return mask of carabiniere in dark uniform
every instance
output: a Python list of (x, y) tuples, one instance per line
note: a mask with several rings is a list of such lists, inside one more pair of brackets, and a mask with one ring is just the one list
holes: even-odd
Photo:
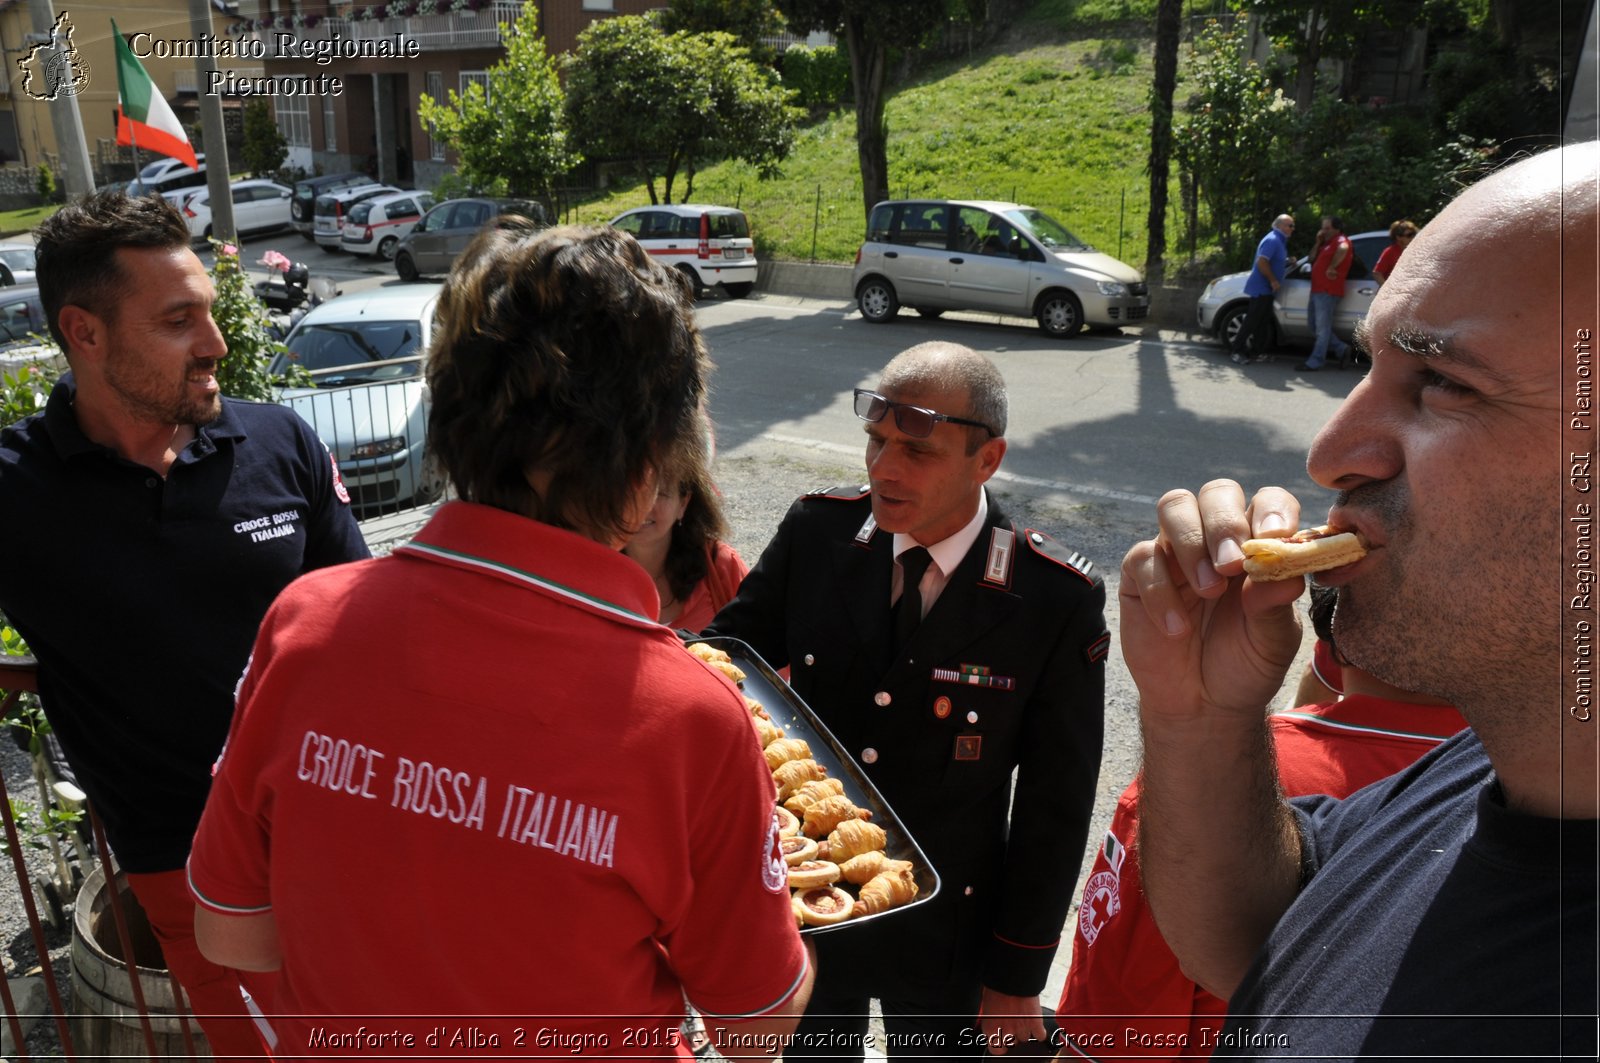
[(1005, 517), (991, 493), (986, 525), (901, 654), (894, 655), (890, 606), (893, 537), (876, 529), (867, 486), (804, 495), (792, 506), (759, 562), (705, 634), (742, 638), (775, 667), (791, 666), (792, 686), (851, 752), (932, 860), (944, 884), (935, 901), (902, 915), (818, 939), (819, 967), (833, 984), (880, 997), (896, 986), (918, 996), (974, 980), (1003, 993), (1034, 996), (1042, 990), (1065, 922), (1085, 845), (1102, 748), (1104, 663), (1110, 640), (1103, 617), (1105, 588), (1089, 562), (1040, 533), (1018, 527)]

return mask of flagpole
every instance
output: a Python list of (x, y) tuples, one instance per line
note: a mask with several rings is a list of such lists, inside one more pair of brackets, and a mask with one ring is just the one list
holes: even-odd
[[(134, 176), (134, 180), (138, 180), (142, 169), (140, 162), (137, 144), (136, 132), (130, 122), (129, 129), (130, 146), (133, 160)], [(121, 106), (119, 101), (119, 117), (121, 114)], [(144, 191), (141, 185), (141, 192)]]

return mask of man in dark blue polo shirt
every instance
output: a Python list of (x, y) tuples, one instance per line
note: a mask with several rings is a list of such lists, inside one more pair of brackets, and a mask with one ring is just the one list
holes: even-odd
[(42, 705), (77, 777), (104, 822), (110, 843), (218, 1057), (258, 1056), (263, 1048), (238, 989), (250, 980), (205, 961), (193, 943), (193, 909), (182, 871), (231, 717), (234, 692), (263, 614), (280, 590), (304, 571), (369, 556), (329, 453), (305, 422), (285, 407), (222, 399), (215, 373), (226, 346), (210, 314), (214, 291), (178, 212), (160, 198), (99, 193), (66, 207), (38, 228), (38, 281), (49, 327), (72, 369), (55, 387), (44, 411), (0, 432), (0, 553), (14, 560), (0, 579), (0, 608), (40, 660)]

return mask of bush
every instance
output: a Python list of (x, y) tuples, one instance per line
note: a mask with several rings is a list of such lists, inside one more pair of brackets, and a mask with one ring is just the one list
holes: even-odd
[[(236, 246), (212, 239), (215, 261), (211, 271), (216, 295), (211, 309), (213, 318), (226, 343), (228, 354), (218, 365), (217, 376), (222, 393), (228, 396), (255, 401), (272, 401), (274, 388), (285, 383), (286, 379), (271, 376), (268, 369), (273, 357), (288, 350), (269, 331), (270, 320), (266, 308), (254, 295), (249, 278), (241, 266)], [(302, 367), (292, 366), (288, 379), (297, 383), (304, 379)]]
[(847, 97), (850, 86), (850, 71), (848, 58), (832, 45), (812, 48), (799, 44), (790, 46), (783, 55), (781, 69), (785, 87), (797, 92), (797, 104), (813, 111), (828, 111), (838, 107)]
[(60, 192), (55, 174), (48, 163), (41, 163), (38, 168), (36, 182), (36, 192), (43, 204), (57, 203)]
[(278, 173), (288, 156), (288, 145), (284, 135), (275, 122), (270, 104), (264, 98), (248, 102), (244, 110), (241, 160), (246, 170), (254, 176), (267, 177)]

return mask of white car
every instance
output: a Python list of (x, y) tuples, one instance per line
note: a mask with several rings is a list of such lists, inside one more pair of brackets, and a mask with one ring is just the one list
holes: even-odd
[(931, 319), (948, 310), (971, 310), (1035, 318), (1043, 331), (1056, 339), (1075, 336), (1085, 325), (1112, 328), (1141, 321), (1148, 317), (1150, 301), (1146, 282), (1138, 270), (1088, 245), (1043, 211), (1015, 203), (994, 201), (904, 200), (878, 202), (870, 212), (865, 241), (858, 250), (851, 283), (863, 319), (874, 324), (892, 321), (904, 305)]
[[(358, 513), (365, 515), (433, 502), (444, 492), (447, 477), (425, 451), (429, 397), (422, 375), (423, 358), (434, 326), (434, 313), (441, 286), (436, 284), (380, 288), (333, 298), (308, 312), (284, 339), (291, 359), (310, 372), (314, 386), (283, 389), (278, 400), (301, 415), (329, 448)], [(289, 361), (280, 355), (269, 369), (277, 376), (287, 371)]]
[[(1348, 342), (1356, 325), (1364, 319), (1379, 286), (1370, 269), (1391, 241), (1387, 230), (1378, 230), (1349, 236), (1355, 258), (1346, 279), (1345, 292), (1334, 314), (1334, 333)], [(1246, 271), (1222, 276), (1210, 281), (1198, 299), (1196, 313), (1199, 327), (1229, 347), (1242, 326), (1249, 300), (1243, 289), (1250, 273)], [(1288, 272), (1275, 297), (1273, 330), (1266, 349), (1288, 344), (1309, 345), (1316, 341), (1309, 319), (1310, 263), (1303, 261)]]
[(342, 239), (347, 215), (351, 208), (357, 204), (380, 196), (402, 191), (396, 187), (374, 183), (370, 183), (316, 196), (314, 207), (313, 240), (325, 250), (338, 251), (343, 246)]
[(369, 256), (375, 254), (384, 261), (392, 260), (401, 239), (411, 232), (423, 214), (435, 204), (432, 193), (409, 191), (377, 196), (354, 205), (347, 213), (341, 240), (343, 249), (354, 254)]
[(32, 242), (0, 242), (0, 285), (7, 286), (17, 284), (34, 284), (36, 264), (35, 247)]
[[(267, 180), (244, 180), (230, 185), (235, 229), (240, 236), (286, 229), (291, 225), (290, 208), (293, 189)], [(194, 190), (179, 206), (188, 224), (192, 237), (205, 240), (212, 235), (212, 214), (209, 189)]]
[(705, 288), (720, 283), (731, 297), (742, 298), (754, 289), (758, 265), (746, 215), (736, 209), (700, 204), (663, 204), (633, 209), (613, 219), (610, 225), (635, 237), (658, 263), (680, 270), (690, 281), (697, 299)]

